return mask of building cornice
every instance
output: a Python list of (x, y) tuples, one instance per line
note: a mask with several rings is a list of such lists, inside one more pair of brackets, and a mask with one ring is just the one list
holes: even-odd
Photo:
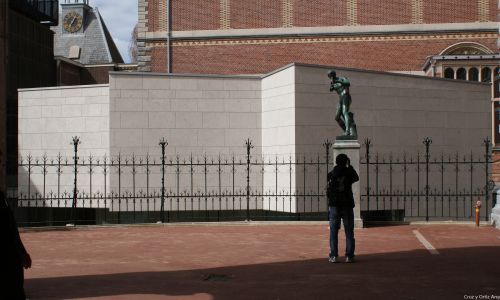
[[(428, 34), (435, 33), (472, 32), (498, 32), (500, 23), (496, 22), (476, 23), (453, 23), (431, 24), (409, 24), (387, 25), (370, 25), (348, 26), (312, 27), (271, 28), (251, 29), (204, 30), (194, 31), (173, 31), (171, 34), (171, 40), (202, 39), (241, 38), (274, 37), (313, 36), (338, 35), (336, 36), (349, 35), (381, 35), (424, 33)], [(138, 40), (142, 41), (163, 40), (167, 38), (167, 31), (159, 31), (157, 32), (140, 32)]]
[(500, 60), (500, 54), (485, 54), (483, 55), (437, 55), (428, 57), (424, 63), (422, 69), (425, 71), (429, 69), (434, 63), (439, 62), (463, 62), (480, 61), (484, 63), (490, 63), (497, 62), (493, 65), (498, 65), (498, 61)]

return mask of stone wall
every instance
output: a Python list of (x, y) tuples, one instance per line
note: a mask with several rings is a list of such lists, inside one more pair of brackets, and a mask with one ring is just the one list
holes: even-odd
[[(491, 136), (491, 114), (490, 91), (487, 84), (376, 72), (372, 72), (349, 69), (337, 69), (337, 76), (347, 76), (351, 83), (350, 91), (352, 96), (351, 110), (354, 114), (359, 136), (359, 140), (362, 145), (360, 157), (366, 161), (363, 143), (367, 138), (371, 140), (371, 161), (387, 162), (379, 167), (378, 190), (395, 191), (417, 189), (418, 180), (416, 166), (408, 167), (407, 178), (403, 177), (403, 165), (395, 162), (402, 162), (405, 154), (408, 161), (424, 160), (425, 147), (423, 141), (427, 136), (432, 139), (430, 160), (441, 159), (442, 154), (445, 160), (453, 160), (458, 152), (460, 161), (470, 160), (470, 155), (474, 154), (474, 160), (480, 159), (484, 160), (484, 139)], [(336, 94), (329, 92), (328, 68), (317, 66), (305, 66), (297, 65), (296, 69), (295, 100), (295, 151), (300, 162), (302, 156), (315, 158), (319, 154), (319, 158), (324, 161), (326, 153), (323, 145), (327, 139), (332, 142), (342, 133), (334, 118), (338, 98)], [(442, 183), (444, 190), (455, 189), (455, 169), (449, 165), (444, 166), (444, 178), (442, 182), (439, 166), (432, 164), (430, 168), (429, 182), (431, 190), (441, 190)], [(296, 181), (296, 190), (317, 191), (317, 169), (309, 168), (304, 172), (297, 172)], [(470, 184), (469, 167), (461, 164), (458, 179), (458, 190), (469, 190)], [(484, 188), (485, 177), (483, 168), (475, 166), (473, 176), (473, 188)], [(358, 171), (361, 179), (360, 185), (362, 193), (366, 193), (366, 165), (362, 165)], [(371, 183), (372, 193), (376, 190), (375, 181), (375, 167), (371, 165)], [(420, 169), (420, 190), (424, 185), (424, 167)], [(392, 155), (394, 172), (390, 173), (388, 161)], [(324, 181), (326, 170), (320, 169), (320, 182)], [(333, 165), (333, 154), (329, 157)]]
[[(94, 156), (94, 164), (98, 158), (102, 161), (105, 155), (109, 156), (109, 85), (96, 85), (94, 86), (81, 86), (33, 89), (19, 89), (19, 158), (24, 165), (18, 168), (19, 193), (25, 194), (29, 192), (33, 195), (53, 192), (57, 196), (57, 166), (47, 168), (47, 172), (45, 186), (42, 166), (28, 168), (28, 156), (33, 156), (32, 163), (43, 164), (43, 156), (47, 156), (47, 164), (57, 164), (59, 153), (61, 158), (60, 194), (73, 191), (74, 172), (72, 167), (74, 155), (72, 137), (77, 136), (81, 139), (78, 154), (80, 163), (89, 163), (90, 155)], [(78, 187), (81, 192), (90, 193), (90, 178), (88, 168), (81, 168), (78, 175)], [(93, 192), (103, 191), (106, 181), (100, 168), (93, 175)]]
[[(391, 152), (396, 153), (406, 150), (408, 154), (423, 150), (422, 140), (426, 137), (431, 137), (433, 141), (432, 147), (435, 154), (439, 153), (470, 152), (481, 153), (483, 139), (491, 135), (491, 109), (489, 85), (478, 83), (376, 72), (347, 69), (339, 69), (336, 75), (348, 77), (351, 83), (352, 108), (358, 128), (360, 142), (369, 137), (373, 142), (375, 149), (387, 154)], [(296, 69), (296, 144), (298, 153), (316, 153), (326, 138), (333, 140), (341, 131), (333, 118), (339, 97), (328, 90), (329, 80), (326, 74), (330, 68), (298, 65)]]
[[(262, 79), (261, 87), (262, 91), (262, 151), (263, 161), (272, 163), (277, 161), (280, 165), (268, 165), (264, 167), (263, 182), (263, 191), (274, 194), (295, 191), (296, 187), (295, 176), (295, 166), (281, 165), (285, 161), (290, 161), (295, 160), (296, 149), (295, 144), (295, 123), (296, 119), (295, 112), (295, 67), (289, 67), (270, 74)], [(282, 201), (276, 201), (277, 197), (264, 197), (264, 206), (273, 210), (287, 210), (296, 211), (295, 203), (289, 206)]]
[[(124, 195), (156, 193), (156, 201), (148, 201), (148, 206), (134, 206), (137, 197), (113, 203), (112, 210), (160, 209), (158, 193), (162, 182), (162, 155), (159, 143), (163, 137), (168, 143), (165, 149), (165, 185), (170, 204), (175, 203), (175, 196), (184, 193), (205, 193), (234, 192), (246, 195), (247, 173), (246, 139), (252, 140), (251, 161), (264, 164), (252, 166), (250, 172), (251, 193), (262, 195), (266, 193), (298, 194), (278, 203), (275, 196), (251, 197), (265, 201), (249, 203), (252, 208), (262, 205), (267, 209), (291, 211), (311, 210), (311, 200), (321, 208), (326, 204), (320, 196), (304, 197), (300, 194), (322, 194), (327, 177), (325, 141), (333, 142), (341, 132), (334, 119), (338, 96), (329, 91), (328, 67), (292, 64), (265, 76), (228, 76), (176, 75), (111, 72), (109, 86), (20, 90), (20, 155), (42, 156), (46, 151), (49, 158), (56, 158), (58, 151), (70, 158), (65, 174), (71, 174), (72, 136), (79, 135), (82, 141), (79, 156), (87, 158), (91, 154), (100, 158), (105, 153), (112, 162), (104, 181), (102, 168), (95, 170), (93, 193), (103, 188)], [(367, 138), (372, 140), (372, 160), (378, 151), (380, 160), (420, 154), (420, 160), (425, 149), (422, 142), (425, 137), (433, 138), (431, 157), (473, 154), (477, 157), (484, 155), (483, 139), (490, 135), (491, 107), (488, 84), (338, 68), (337, 75), (348, 77), (351, 83), (352, 105), (361, 143)], [(86, 165), (79, 173), (79, 190), (89, 192), (90, 176)], [(30, 176), (32, 188), (42, 192), (41, 170), (38, 166)], [(484, 188), (484, 170), (475, 169), (474, 184)], [(381, 166), (379, 185), (387, 187), (391, 175)], [(401, 186), (400, 166), (395, 166), (393, 188)], [(469, 187), (469, 176), (459, 178), (460, 187)], [(361, 167), (361, 192), (365, 189), (365, 169)], [(64, 175), (65, 185), (70, 191), (73, 177)], [(430, 175), (434, 188), (437, 183), (433, 176), (439, 175), (435, 166)], [(54, 173), (52, 173), (46, 191), (54, 189)], [(27, 185), (25, 169), (19, 179), (24, 182), (23, 190)], [(446, 183), (455, 182), (454, 177), (445, 175)], [(179, 209), (189, 209), (198, 207), (192, 203)], [(207, 210), (220, 207), (211, 202)], [(333, 163), (333, 156), (330, 150), (330, 170)], [(409, 176), (408, 181), (415, 182), (417, 178)], [(304, 167), (304, 161), (313, 163)]]
[[(194, 164), (203, 163), (206, 157), (209, 163), (220, 159), (224, 162), (231, 161), (234, 157), (237, 163), (246, 159), (245, 139), (251, 139), (253, 147), (252, 154), (259, 158), (261, 151), (261, 88), (260, 78), (248, 76), (235, 77), (180, 75), (156, 75), (112, 73), (110, 79), (110, 99), (111, 110), (110, 117), (111, 135), (110, 148), (112, 156), (116, 157), (120, 152), (126, 160), (134, 153), (138, 160), (143, 159), (149, 154), (152, 160), (161, 161), (160, 139), (164, 138), (169, 142), (166, 147), (167, 163), (176, 162), (177, 156), (181, 162), (189, 162), (192, 156)], [(210, 174), (205, 182), (203, 165), (194, 166), (192, 178), (189, 165), (181, 167), (178, 171), (171, 165), (166, 168), (166, 189), (170, 191), (191, 192), (217, 192), (220, 188), (225, 191), (232, 190), (233, 183), (229, 165), (224, 167), (220, 179), (215, 173), (215, 168), (211, 167), (206, 171)], [(121, 177), (119, 182), (115, 175), (111, 181), (111, 189), (129, 192), (134, 189), (145, 191), (148, 179), (152, 190), (161, 188), (161, 167), (153, 167), (147, 179), (143, 172), (134, 179), (129, 174)], [(238, 166), (234, 184), (237, 192), (244, 191), (246, 184), (245, 166)], [(261, 191), (262, 183), (258, 173), (252, 173), (251, 180), (256, 191)]]

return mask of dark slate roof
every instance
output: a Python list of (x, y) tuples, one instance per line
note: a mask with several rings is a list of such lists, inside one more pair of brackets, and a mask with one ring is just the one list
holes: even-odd
[(74, 60), (85, 65), (107, 64), (114, 63), (123, 63), (123, 60), (104, 22), (97, 8), (93, 8), (88, 11), (85, 21), (83, 33), (75, 34), (67, 34), (63, 33), (63, 17), (60, 13), (59, 25), (51, 28), (55, 32), (54, 41), (54, 55), (59, 56), (68, 57), (71, 46), (79, 46), (81, 49), (80, 59)]

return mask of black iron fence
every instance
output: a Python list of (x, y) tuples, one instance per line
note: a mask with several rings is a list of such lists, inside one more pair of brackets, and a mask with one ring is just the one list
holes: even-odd
[[(19, 162), (19, 191), (9, 194), (9, 200), (22, 226), (64, 225), (68, 223), (85, 224), (171, 222), (247, 220), (327, 220), (326, 176), (333, 167), (332, 142), (324, 142), (324, 152), (314, 156), (265, 157), (253, 150), (252, 142), (247, 139), (242, 155), (189, 157), (171, 156), (166, 155), (168, 143), (163, 138), (159, 143), (160, 155), (101, 157), (79, 158), (80, 138), (74, 137), (73, 142), (73, 156), (67, 159), (61, 155), (52, 158), (46, 155), (36, 158), (29, 155)], [(471, 220), (474, 203), (479, 200), (483, 201), (482, 218), (487, 220), (491, 202), (489, 196), (492, 186), (490, 179), (490, 141), (485, 139), (485, 156), (477, 158), (472, 155), (463, 158), (458, 155), (431, 157), (431, 140), (427, 138), (424, 142), (424, 154), (413, 157), (402, 154), (401, 158), (371, 154), (372, 146), (370, 140), (364, 141), (365, 157), (360, 160), (361, 196), (360, 208), (365, 219), (401, 220), (418, 219), (432, 220), (443, 219)]]
[[(127, 157), (119, 154), (115, 157), (79, 157), (80, 138), (74, 137), (73, 142), (73, 156), (69, 158), (59, 155), (53, 159), (46, 155), (36, 158), (29, 155), (19, 161), (19, 191), (9, 198), (18, 215), (19, 223), (25, 225), (59, 225), (69, 223), (81, 224), (198, 221), (255, 220), (325, 220), (326, 205), (324, 189), (329, 166), (331, 142), (325, 143), (326, 155), (317, 155), (314, 159), (287, 157), (274, 157), (266, 160), (260, 155), (252, 153), (253, 146), (250, 140), (245, 141), (245, 154), (210, 157), (206, 155), (199, 157), (190, 156), (186, 158), (166, 155), (167, 141), (163, 139), (158, 143), (161, 153), (158, 157), (148, 155), (141, 157), (133, 155)], [(297, 173), (308, 174), (301, 177), (302, 184), (297, 184)]]
[[(406, 219), (445, 220), (453, 219), (458, 220), (465, 220), (472, 219), (475, 215), (475, 208), (477, 201), (481, 201), (481, 216), (483, 220), (488, 220), (491, 204), (490, 198), (494, 185), (491, 179), (491, 142), (488, 137), (483, 141), (484, 155), (475, 155), (471, 153), (467, 155), (438, 153), (437, 155), (431, 155), (432, 138), (423, 139), (424, 151), (413, 156), (404, 154), (397, 156), (390, 154), (382, 157), (378, 154), (372, 155), (371, 150), (372, 144), (370, 140), (365, 140), (365, 154), (360, 167), (365, 169), (365, 185), (361, 199), (361, 210), (375, 213), (366, 213), (374, 217), (381, 216), (399, 220), (403, 217)], [(384, 185), (380, 183), (383, 177)]]

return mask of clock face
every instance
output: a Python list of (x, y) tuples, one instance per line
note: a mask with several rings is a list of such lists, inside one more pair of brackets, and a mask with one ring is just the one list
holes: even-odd
[(83, 19), (81, 15), (76, 12), (70, 12), (65, 15), (63, 22), (64, 29), (68, 32), (72, 33), (76, 32), (81, 28), (83, 23)]

